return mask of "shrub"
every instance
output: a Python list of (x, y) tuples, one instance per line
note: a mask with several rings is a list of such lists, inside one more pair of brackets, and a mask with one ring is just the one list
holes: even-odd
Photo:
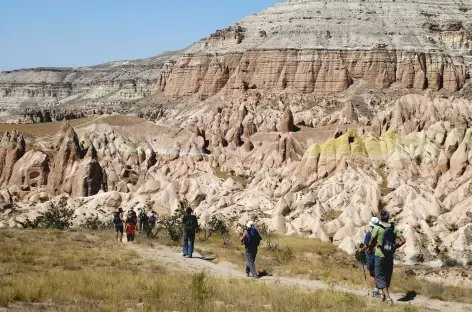
[(229, 244), (230, 232), (228, 226), (223, 220), (219, 219), (215, 216), (213, 216), (203, 229), (203, 235), (202, 240), (205, 241), (209, 239), (213, 234), (217, 234), (221, 236), (223, 240), (223, 245), (227, 245)]
[(294, 259), (294, 250), (289, 247), (285, 247), (287, 248), (283, 248), (279, 251), (275, 253), (275, 260), (279, 262), (280, 263), (287, 263)]
[(444, 259), (444, 266), (447, 267), (456, 267), (462, 265), (455, 259), (449, 258), (445, 258), (447, 259)]
[(457, 224), (453, 223), (450, 223), (446, 225), (446, 227), (450, 232), (454, 232), (458, 231), (459, 227), (458, 228)]
[(425, 221), (427, 221), (425, 222), (429, 225), (427, 226), (433, 227), (438, 218), (434, 216), (428, 216)]
[(68, 229), (72, 224), (72, 222), (75, 218), (74, 214), (75, 214), (74, 210), (67, 208), (67, 198), (61, 198), (57, 204), (52, 203), (52, 206), (46, 211), (41, 213), (36, 219), (32, 220), (27, 219), (25, 222), (20, 224), (25, 228), (50, 228), (62, 230)]
[(87, 217), (85, 221), (81, 224), (81, 227), (95, 231), (102, 230), (109, 228), (111, 228), (113, 222), (109, 221), (104, 221), (100, 219), (98, 215), (91, 214), (91, 215)]
[(270, 230), (267, 225), (264, 222), (259, 228), (259, 232), (261, 235), (266, 244), (267, 249), (272, 252), (275, 252), (280, 250), (280, 244), (276, 239), (275, 231), (274, 230)]
[(170, 238), (174, 241), (179, 241), (183, 236), (183, 228), (182, 219), (185, 214), (184, 209), (182, 204), (182, 208), (174, 212), (175, 213), (171, 216), (166, 217), (161, 220), (160, 223), (167, 231)]
[(201, 271), (203, 272), (193, 274), (192, 279), (190, 285), (190, 292), (194, 303), (197, 308), (196, 311), (203, 310), (202, 307), (208, 304), (210, 300), (214, 293), (214, 291), (208, 281), (208, 275), (205, 271)]

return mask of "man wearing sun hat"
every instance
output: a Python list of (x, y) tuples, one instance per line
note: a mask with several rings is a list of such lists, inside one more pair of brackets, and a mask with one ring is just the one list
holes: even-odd
[(241, 239), (241, 244), (245, 244), (246, 264), (246, 274), (249, 278), (252, 275), (253, 278), (259, 278), (256, 268), (255, 263), (256, 258), (259, 244), (262, 239), (260, 235), (255, 226), (253, 221), (249, 221), (246, 225), (247, 230), (245, 235)]
[(365, 252), (366, 256), (366, 268), (370, 274), (370, 282), (373, 287), (372, 297), (379, 297), (380, 293), (377, 287), (375, 275), (375, 246), (369, 246), (371, 239), (372, 235), (372, 231), (379, 223), (379, 219), (376, 217), (372, 217), (369, 223), (371, 229), (366, 233), (363, 246), (359, 250), (359, 252)]

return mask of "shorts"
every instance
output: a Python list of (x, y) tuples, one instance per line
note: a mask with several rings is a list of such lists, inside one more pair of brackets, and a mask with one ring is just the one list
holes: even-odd
[(122, 225), (115, 225), (115, 230), (117, 234), (119, 232), (123, 234), (124, 230), (124, 226)]
[(367, 255), (366, 258), (366, 269), (370, 272), (375, 272), (375, 256), (373, 255)]
[(391, 287), (390, 286), (391, 280), (393, 272), (393, 267), (394, 261), (393, 257), (384, 257), (384, 258), (376, 256), (375, 259), (375, 275), (377, 286), (377, 288), (382, 289)]

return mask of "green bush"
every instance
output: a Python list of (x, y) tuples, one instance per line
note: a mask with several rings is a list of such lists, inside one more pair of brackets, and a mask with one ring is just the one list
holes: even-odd
[(194, 303), (196, 307), (196, 311), (202, 311), (204, 307), (210, 303), (210, 299), (214, 296), (214, 289), (209, 283), (208, 278), (208, 274), (202, 270), (202, 272), (193, 274), (189, 289)]
[(181, 209), (175, 211), (173, 215), (168, 217), (163, 218), (159, 223), (166, 229), (170, 238), (174, 241), (178, 241), (182, 239), (183, 237), (183, 227), (182, 220), (185, 213), (182, 205)]
[(95, 231), (107, 229), (112, 227), (112, 222), (110, 221), (104, 221), (100, 219), (98, 215), (92, 214), (91, 215), (87, 217), (85, 221), (81, 224), (81, 227)]
[(36, 219), (32, 220), (27, 219), (24, 223), (20, 224), (25, 228), (50, 228), (62, 230), (68, 229), (72, 225), (72, 221), (76, 218), (74, 217), (75, 211), (67, 207), (67, 198), (61, 198), (57, 204), (52, 203), (50, 208), (44, 212), (41, 212), (39, 216)]
[(294, 251), (289, 247), (285, 247), (287, 248), (283, 248), (275, 253), (274, 257), (277, 262), (282, 263), (287, 263), (293, 260), (295, 256), (294, 253)]
[(203, 229), (203, 234), (201, 238), (204, 241), (208, 240), (213, 234), (216, 234), (222, 236), (224, 246), (229, 244), (230, 234), (229, 228), (225, 221), (219, 219), (215, 216), (214, 215), (208, 223), (207, 221), (207, 223)]

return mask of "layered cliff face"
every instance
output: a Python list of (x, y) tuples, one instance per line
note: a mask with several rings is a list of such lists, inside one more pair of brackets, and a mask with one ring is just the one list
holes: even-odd
[(67, 103), (101, 105), (141, 101), (155, 93), (171, 101), (195, 95), (202, 100), (217, 94), (234, 99), (249, 89), (272, 90), (292, 90), (324, 96), (342, 92), (361, 79), (380, 88), (387, 88), (395, 84), (414, 90), (443, 89), (454, 92), (462, 88), (468, 76), (472, 62), (472, 5), (468, 3), (457, 3), (451, 0), (438, 2), (362, 1), (339, 1), (289, 0), (276, 5), (260, 13), (248, 17), (235, 25), (219, 31), (179, 52), (166, 54), (146, 60), (111, 63), (96, 67), (72, 69), (39, 69), (0, 73), (0, 102), (2, 106), (14, 107), (20, 104), (39, 104), (43, 106), (53, 106)]

